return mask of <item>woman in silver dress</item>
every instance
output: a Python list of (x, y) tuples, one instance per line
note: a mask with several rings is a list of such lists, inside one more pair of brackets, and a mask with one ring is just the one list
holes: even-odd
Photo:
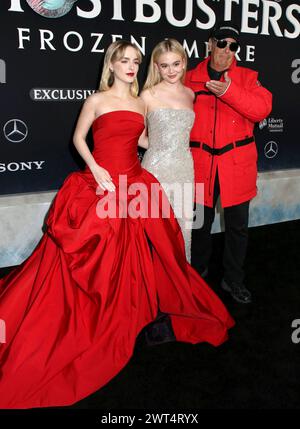
[(175, 39), (166, 39), (156, 45), (152, 53), (146, 81), (141, 96), (145, 102), (147, 109), (147, 129), (140, 138), (139, 145), (147, 149), (142, 162), (142, 166), (154, 175), (161, 184), (169, 199), (183, 233), (187, 260), (191, 262), (191, 239), (193, 211), (194, 185), (194, 169), (192, 156), (189, 147), (189, 136), (194, 120), (193, 103), (194, 95), (193, 91), (183, 85), (187, 60), (185, 51), (181, 44)]

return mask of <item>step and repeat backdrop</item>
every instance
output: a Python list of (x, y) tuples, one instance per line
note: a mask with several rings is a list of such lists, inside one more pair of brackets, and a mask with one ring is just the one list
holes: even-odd
[(137, 44), (143, 55), (143, 63), (140, 70), (139, 79), (142, 86), (152, 48), (156, 43), (167, 37), (174, 37), (184, 45), (188, 55), (190, 69), (207, 56), (207, 43), (210, 32), (216, 21), (234, 19), (241, 27), (241, 48), (237, 55), (239, 64), (259, 71), (260, 82), (273, 93), (274, 101), (272, 114), (256, 126), (256, 139), (259, 155), (259, 171), (300, 168), (299, 114), (300, 108), (300, 2), (281, 0), (274, 1), (260, 0), (76, 0), (0, 0), (0, 194), (54, 190), (59, 188), (68, 173), (82, 167), (82, 163), (72, 144), (72, 136), (77, 118), (85, 98), (97, 89), (105, 50), (111, 42), (122, 38)]

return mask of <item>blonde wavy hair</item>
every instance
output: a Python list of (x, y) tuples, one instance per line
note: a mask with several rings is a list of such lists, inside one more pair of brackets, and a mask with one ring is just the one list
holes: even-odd
[[(109, 90), (112, 86), (114, 82), (114, 75), (110, 68), (110, 64), (112, 64), (116, 61), (118, 61), (124, 56), (126, 48), (131, 47), (136, 49), (137, 57), (140, 64), (142, 60), (142, 55), (140, 51), (137, 46), (127, 41), (119, 40), (114, 42), (109, 46), (107, 50), (104, 58), (104, 62), (101, 76), (99, 88), (100, 91), (105, 91)], [(137, 77), (134, 81), (130, 87), (131, 96), (138, 97), (139, 87)]]
[[(168, 52), (172, 52), (177, 54), (181, 56), (187, 65), (187, 55), (182, 45), (175, 39), (170, 38), (162, 41), (155, 46), (152, 52), (150, 62), (148, 69), (147, 78), (145, 83), (143, 89), (151, 88), (162, 81), (160, 74), (155, 64), (157, 64), (161, 55)], [(181, 82), (184, 83), (185, 75), (186, 71), (185, 70), (181, 78)]]

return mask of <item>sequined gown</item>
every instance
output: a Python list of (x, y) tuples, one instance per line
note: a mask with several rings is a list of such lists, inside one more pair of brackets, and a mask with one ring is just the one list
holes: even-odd
[[(148, 113), (147, 119), (149, 147), (145, 154), (142, 162), (142, 166), (154, 175), (161, 184), (168, 197), (179, 223), (184, 238), (187, 261), (191, 262), (191, 221), (193, 213), (194, 171), (193, 161), (189, 146), (189, 141), (190, 133), (194, 120), (194, 111), (187, 109), (158, 108)], [(176, 189), (176, 198), (173, 189)]]

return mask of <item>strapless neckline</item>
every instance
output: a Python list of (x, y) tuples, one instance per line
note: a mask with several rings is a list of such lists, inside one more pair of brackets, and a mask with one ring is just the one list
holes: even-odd
[(186, 108), (174, 109), (176, 108), (158, 108), (156, 109), (155, 109), (147, 113), (147, 117), (148, 116), (152, 113), (154, 113), (160, 111), (168, 111), (168, 110), (172, 112), (180, 112), (178, 111), (191, 112), (193, 115), (194, 113), (194, 111), (190, 109)]
[(107, 112), (104, 113), (96, 117), (93, 122), (94, 123), (99, 120), (103, 117), (113, 114), (118, 113), (118, 114), (123, 113), (131, 114), (136, 115), (137, 115), (142, 118), (142, 119), (144, 123), (144, 116), (142, 113), (130, 110), (120, 109), (119, 110), (115, 110)]

